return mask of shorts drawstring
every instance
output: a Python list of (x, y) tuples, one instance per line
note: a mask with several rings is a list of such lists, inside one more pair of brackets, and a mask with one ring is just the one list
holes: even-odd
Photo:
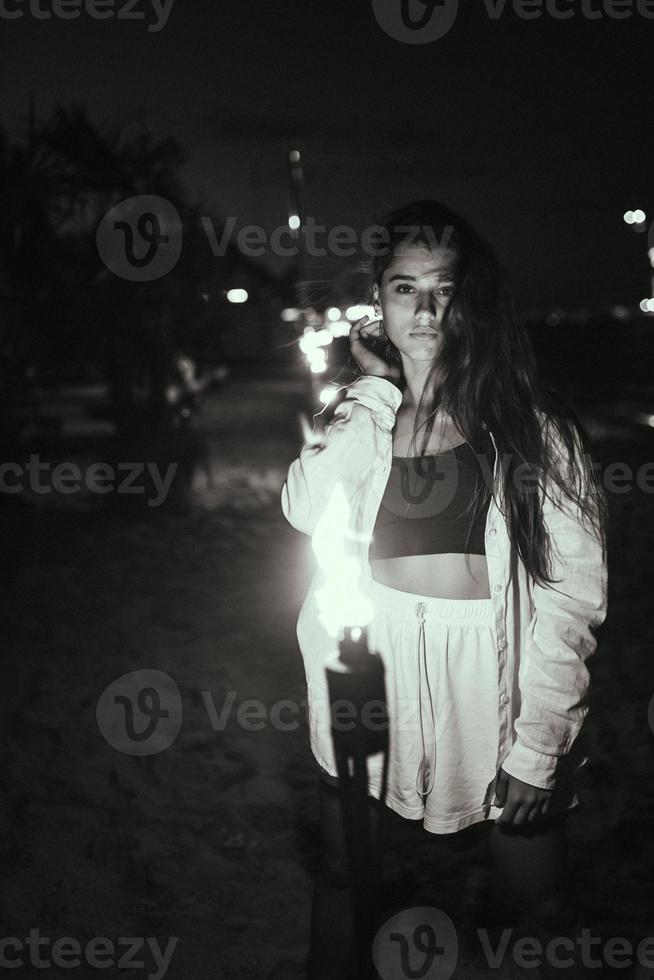
[[(436, 750), (436, 733), (433, 703), (427, 668), (425, 632), (425, 616), (426, 606), (424, 602), (417, 602), (416, 607), (416, 614), (419, 624), (418, 649), (418, 687), (419, 707), (422, 753), (422, 759), (416, 777), (416, 790), (421, 797), (427, 797), (434, 787), (436, 762), (435, 758)], [(433, 753), (434, 757), (430, 766), (426, 758), (422, 705), (422, 673), (423, 659), (426, 686), (429, 697), (432, 729), (434, 737), (434, 748)], [(427, 772), (427, 789), (421, 790), (419, 783), (421, 777), (424, 786), (425, 780), (425, 768)]]

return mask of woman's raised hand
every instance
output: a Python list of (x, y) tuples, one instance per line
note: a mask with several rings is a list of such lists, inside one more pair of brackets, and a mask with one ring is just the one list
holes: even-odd
[(386, 361), (381, 354), (380, 332), (382, 325), (382, 321), (369, 322), (369, 317), (365, 315), (353, 324), (349, 334), (350, 348), (352, 355), (364, 374), (388, 378), (394, 380), (400, 379), (401, 374), (399, 367)]

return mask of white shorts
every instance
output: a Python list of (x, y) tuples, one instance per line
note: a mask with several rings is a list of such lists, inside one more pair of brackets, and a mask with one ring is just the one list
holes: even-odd
[[(385, 668), (385, 682), (389, 719), (389, 756), (385, 804), (407, 819), (422, 819), (425, 830), (434, 833), (453, 833), (476, 822), (495, 819), (502, 811), (489, 802), (489, 787), (496, 777), (499, 737), (498, 659), (491, 599), (451, 599), (422, 596), (393, 589), (373, 581), (374, 618), (368, 629), (369, 649), (380, 654)], [(379, 800), (381, 793), (383, 755), (377, 754), (368, 759), (369, 793)]]

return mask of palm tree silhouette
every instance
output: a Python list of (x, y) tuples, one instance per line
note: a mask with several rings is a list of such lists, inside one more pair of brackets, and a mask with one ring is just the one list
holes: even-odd
[[(185, 216), (188, 210), (177, 174), (185, 152), (173, 139), (156, 140), (149, 131), (122, 127), (103, 133), (90, 117), (85, 106), (76, 103), (69, 108), (57, 105), (50, 119), (38, 125), (31, 120), (26, 138), (12, 140), (5, 129), (0, 127), (0, 339), (4, 380), (0, 392), (6, 408), (16, 401), (27, 371), (36, 364), (63, 367), (86, 356), (100, 360), (111, 387), (114, 415), (119, 430), (127, 431), (145, 420), (156, 427), (162, 416), (167, 359), (171, 349), (169, 297), (165, 286), (145, 284), (134, 285), (117, 279), (101, 262), (95, 242), (96, 229), (105, 213), (123, 198), (146, 193), (166, 197)], [(148, 390), (145, 412), (138, 412), (136, 391), (144, 386)]]

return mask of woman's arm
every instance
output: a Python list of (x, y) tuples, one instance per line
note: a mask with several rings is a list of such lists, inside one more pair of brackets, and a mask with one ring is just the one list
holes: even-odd
[[(585, 700), (589, 683), (589, 674), (585, 662), (596, 651), (597, 641), (594, 633), (605, 619), (607, 611), (607, 568), (600, 535), (583, 520), (579, 507), (561, 494), (555, 484), (543, 499), (543, 514), (553, 551), (552, 571), (555, 578), (562, 580), (549, 587), (533, 584), (534, 613), (528, 628), (525, 648), (520, 653), (519, 684), (521, 695), (521, 711), (515, 723), (516, 741), (501, 767), (510, 775), (540, 789), (553, 789), (558, 759), (569, 752), (580, 730), (588, 710)], [(559, 460), (564, 461), (562, 442), (556, 437)], [(579, 451), (583, 452), (577, 432), (576, 438)]]
[(281, 492), (281, 506), (286, 519), (299, 531), (311, 535), (319, 519), (329, 502), (332, 491), (337, 482), (342, 482), (349, 500), (352, 491), (360, 486), (371, 468), (378, 452), (377, 428), (392, 432), (397, 411), (402, 400), (402, 394), (397, 386), (385, 378), (366, 375), (348, 385), (346, 398), (336, 406), (332, 419), (319, 436), (314, 425), (314, 435), (307, 442), (291, 465)]

